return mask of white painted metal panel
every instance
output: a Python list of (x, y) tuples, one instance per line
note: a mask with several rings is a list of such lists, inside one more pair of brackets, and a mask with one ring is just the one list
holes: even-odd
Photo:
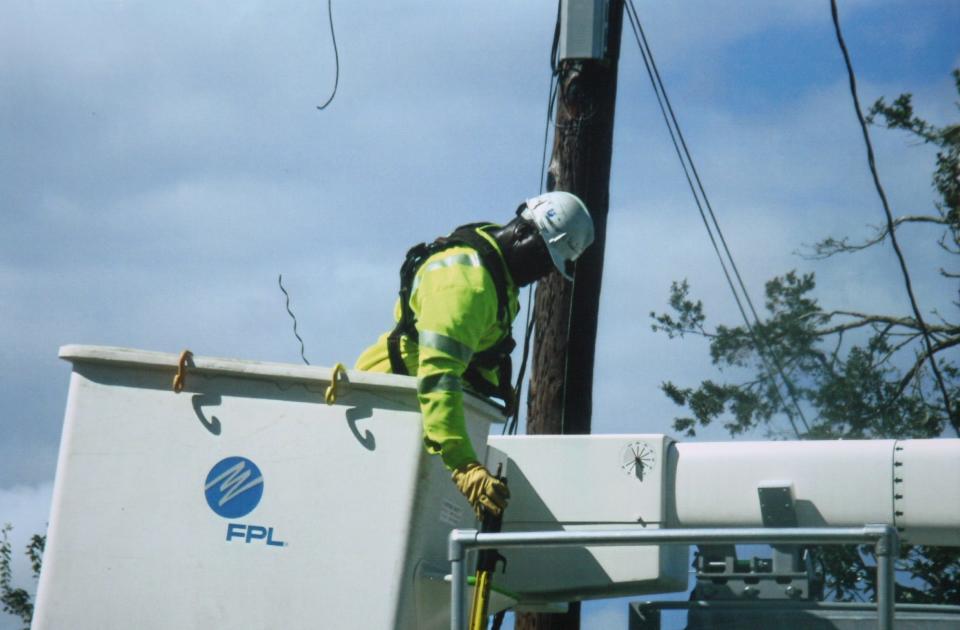
[[(663, 524), (665, 513), (664, 490), (666, 449), (671, 439), (658, 435), (530, 436), (490, 437), (487, 464), (492, 469), (504, 461), (512, 499), (504, 519), (504, 531), (536, 531), (597, 529), (658, 528)], [(512, 549), (503, 553), (508, 558), (508, 571), (496, 575), (493, 583), (517, 594), (523, 602), (564, 601), (644, 593), (682, 591), (687, 587), (688, 548), (684, 546), (604, 547), (541, 549)]]
[[(176, 355), (76, 346), (63, 348), (61, 355), (74, 363), (57, 473), (48, 542), (38, 595), (34, 629), (171, 628), (428, 628), (416, 621), (413, 599), (415, 567), (421, 563), (446, 564), (446, 536), (452, 528), (474, 526), (472, 515), (438, 458), (424, 454), (414, 378), (349, 372), (334, 406), (323, 403), (331, 369), (196, 357), (182, 394), (170, 391)], [(251, 474), (232, 490), (263, 479), (220, 505), (232, 488), (208, 483), (219, 463), (234, 457)], [(482, 446), (491, 422), (500, 420), (494, 408), (477, 400), (467, 403), (471, 438)], [(242, 515), (219, 515), (260, 492), (250, 512)]]
[(900, 529), (905, 542), (919, 542), (935, 545), (960, 545), (960, 439), (940, 439), (936, 440), (906, 440), (897, 442), (895, 454), (894, 483), (896, 524)]
[(893, 440), (852, 441), (675, 443), (670, 456), (671, 479), (667, 491), (676, 499), (669, 522), (676, 527), (725, 526), (763, 526), (757, 488), (772, 481), (792, 484), (799, 526), (856, 526), (868, 523), (893, 523)]

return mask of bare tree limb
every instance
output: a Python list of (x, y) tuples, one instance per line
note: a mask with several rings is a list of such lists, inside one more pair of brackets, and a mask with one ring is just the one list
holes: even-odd
[(842, 347), (844, 332), (846, 331), (840, 330), (837, 336), (837, 342), (831, 355), (831, 360), (829, 366), (832, 373), (834, 371), (834, 367), (839, 361), (839, 353)]
[[(874, 236), (860, 243), (851, 243), (849, 237), (844, 237), (840, 239), (829, 237), (824, 240), (814, 244), (804, 246), (810, 254), (798, 249), (796, 253), (807, 260), (821, 260), (839, 253), (850, 253), (860, 251), (882, 242), (889, 234), (889, 226), (871, 226), (875, 231)], [(946, 217), (929, 215), (904, 215), (893, 220), (894, 229), (905, 223), (931, 223), (939, 225), (951, 225)]]
[(960, 345), (960, 335), (956, 335), (942, 342), (932, 346), (932, 352), (928, 352), (925, 348), (922, 352), (918, 353), (918, 357), (913, 366), (907, 372), (901, 380), (894, 398), (898, 397), (919, 371), (922, 366), (927, 360), (931, 356), (951, 347)]
[[(822, 311), (815, 314), (831, 318), (840, 316), (853, 318), (855, 320), (816, 330), (815, 335), (824, 336), (869, 325), (880, 324), (885, 324), (889, 326), (898, 326), (922, 331), (922, 328), (914, 318), (906, 317), (896, 317), (841, 310), (828, 311)], [(949, 325), (929, 325), (925, 328), (932, 333), (943, 333), (951, 335), (960, 333), (960, 327)]]
[[(945, 233), (938, 241), (938, 245), (945, 251), (950, 254), (955, 255), (960, 254), (960, 248), (951, 247), (946, 241), (947, 234)], [(955, 242), (957, 237), (954, 237)]]
[(907, 335), (905, 339), (899, 343), (893, 346), (890, 350), (879, 363), (887, 362), (887, 360), (906, 346), (916, 340), (922, 333), (916, 332), (909, 335)]

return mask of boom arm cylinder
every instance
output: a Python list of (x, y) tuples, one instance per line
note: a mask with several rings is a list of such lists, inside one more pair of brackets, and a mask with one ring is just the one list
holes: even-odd
[(898, 527), (906, 543), (960, 546), (960, 440), (936, 440), (875, 440), (774, 442), (673, 443), (669, 450), (666, 494), (668, 527), (752, 527), (764, 525), (758, 493), (760, 487), (780, 486), (789, 488), (799, 527), (831, 527), (856, 526), (866, 523), (889, 524)]

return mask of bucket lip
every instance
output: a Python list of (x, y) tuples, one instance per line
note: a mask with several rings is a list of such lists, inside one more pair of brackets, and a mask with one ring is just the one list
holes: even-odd
[[(292, 364), (194, 355), (189, 368), (192, 372), (279, 381), (308, 383), (314, 385), (330, 385), (335, 368), (322, 366)], [(158, 369), (175, 373), (179, 362), (179, 354), (121, 347), (77, 344), (68, 344), (60, 347), (58, 357), (73, 364), (92, 363), (109, 364), (147, 369)], [(404, 393), (416, 398), (417, 386), (415, 377), (347, 369), (337, 385), (345, 392), (352, 390), (364, 390)], [(473, 411), (489, 416), (493, 422), (503, 422), (502, 411), (493, 401), (466, 392), (464, 404)]]

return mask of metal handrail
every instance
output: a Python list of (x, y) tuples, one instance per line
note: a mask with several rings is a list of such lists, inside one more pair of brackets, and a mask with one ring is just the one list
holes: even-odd
[(451, 564), (451, 630), (464, 630), (466, 621), (465, 590), (466, 578), (465, 555), (469, 549), (502, 549), (522, 547), (600, 546), (620, 546), (674, 544), (744, 544), (749, 543), (792, 544), (830, 543), (843, 544), (874, 542), (878, 569), (877, 612), (879, 630), (893, 630), (894, 616), (894, 562), (898, 553), (899, 537), (896, 529), (888, 525), (868, 525), (860, 527), (838, 528), (712, 528), (643, 530), (597, 530), (483, 533), (476, 530), (452, 530), (449, 537), (448, 558)]

